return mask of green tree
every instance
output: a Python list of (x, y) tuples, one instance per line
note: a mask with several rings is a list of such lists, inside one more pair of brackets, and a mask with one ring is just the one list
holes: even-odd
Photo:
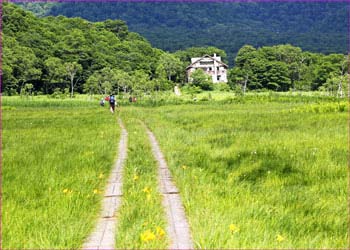
[(199, 87), (204, 90), (212, 90), (213, 88), (213, 84), (210, 76), (204, 73), (203, 70), (199, 69), (196, 69), (190, 76), (190, 80), (189, 85), (192, 86)]
[(60, 58), (54, 57), (50, 57), (44, 61), (45, 68), (47, 79), (45, 79), (44, 86), (44, 93), (48, 94), (48, 85), (52, 84), (54, 82), (59, 82), (63, 80), (66, 73), (66, 69), (64, 67), (63, 62)]
[(346, 72), (344, 75), (336, 75), (331, 73), (325, 84), (323, 85), (324, 89), (328, 91), (330, 95), (335, 96), (340, 98), (344, 98), (345, 96), (345, 94), (348, 90), (348, 84), (349, 76)]
[(266, 68), (267, 69), (265, 73), (264, 74), (263, 83), (262, 81), (263, 86), (269, 89), (277, 91), (288, 91), (291, 85), (291, 82), (289, 77), (288, 76), (288, 68), (286, 64), (282, 62), (269, 62)]
[(85, 84), (83, 85), (85, 94), (86, 93), (89, 93), (90, 96), (97, 93), (104, 95), (111, 92), (112, 88), (112, 85), (110, 81), (106, 80), (104, 76), (100, 73), (102, 72), (95, 71), (87, 80)]
[(128, 28), (125, 22), (121, 20), (111, 20), (109, 19), (103, 22), (103, 24), (105, 29), (112, 32), (113, 33), (120, 39), (123, 40), (127, 37), (128, 33)]
[(302, 64), (305, 59), (305, 58), (302, 57), (302, 52), (301, 48), (292, 46), (293, 45), (287, 44), (286, 45), (282, 45), (276, 46), (276, 54), (278, 58), (278, 60), (283, 62), (287, 65), (289, 78), (293, 89), (295, 89), (295, 81), (296, 81), (300, 80), (300, 76)]
[(132, 85), (132, 78), (128, 73), (121, 70), (115, 69), (113, 69), (111, 73), (112, 75), (111, 77), (113, 89), (117, 91), (118, 95), (121, 88), (125, 94), (129, 88), (130, 89)]
[(73, 98), (74, 92), (74, 88), (79, 80), (80, 78), (79, 76), (76, 80), (76, 75), (82, 72), (82, 66), (76, 62), (70, 63), (71, 62), (63, 64), (66, 71), (67, 76), (69, 77), (70, 83), (71, 92), (70, 97)]
[(249, 45), (245, 45), (239, 50), (235, 59), (235, 65), (234, 69), (229, 71), (228, 76), (229, 85), (230, 85), (233, 90), (237, 84), (241, 86), (243, 93), (244, 94), (245, 94), (249, 82), (253, 82), (254, 73), (253, 70), (254, 62), (256, 65), (257, 51), (254, 47)]
[(181, 70), (183, 70), (182, 67), (181, 61), (175, 56), (173, 54), (167, 53), (165, 53), (160, 56), (159, 64), (162, 66), (162, 70), (163, 68), (169, 81), (172, 80), (172, 76), (173, 77), (180, 74)]
[(149, 78), (149, 75), (143, 71), (141, 70), (135, 70), (131, 76), (132, 82), (132, 93), (141, 98), (142, 94), (153, 91), (154, 87)]

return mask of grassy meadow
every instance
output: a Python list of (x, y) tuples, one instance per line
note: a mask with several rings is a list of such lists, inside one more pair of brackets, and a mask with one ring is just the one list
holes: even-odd
[(345, 109), (346, 103), (332, 102), (326, 99), (314, 101), (306, 98), (304, 102), (297, 96), (295, 101), (266, 101), (252, 100), (248, 102), (227, 104), (211, 102), (199, 103), (195, 105), (173, 105), (151, 108), (130, 108), (124, 112), (143, 120), (153, 130), (161, 145), (176, 183), (179, 188), (191, 228), (196, 248), (317, 248), (346, 247), (348, 242), (347, 227), (347, 127), (347, 113)]
[(80, 100), (50, 100), (43, 98), (35, 98), (31, 100), (23, 100), (18, 97), (2, 97), (2, 106), (3, 143), (2, 147), (3, 171), (2, 216), (2, 236), (4, 248), (78, 248), (94, 226), (100, 207), (101, 193), (104, 188), (113, 163), (115, 159), (118, 145), (120, 128), (116, 122), (116, 117), (111, 115), (107, 110), (95, 104)]
[(193, 96), (179, 97), (160, 96), (156, 102), (146, 99), (136, 103), (128, 103), (126, 99), (119, 102), (122, 106), (115, 115), (109, 114), (108, 107), (102, 108), (98, 106), (98, 99), (90, 103), (85, 95), (73, 100), (57, 100), (35, 97), (31, 100), (23, 101), (18, 97), (2, 97), (3, 146), (3, 211), (3, 248), (78, 248), (91, 231), (98, 216), (103, 189), (116, 156), (120, 130), (116, 120), (120, 115), (128, 131), (128, 158), (124, 167), (123, 200), (118, 216), (116, 243), (117, 248), (166, 248), (169, 241), (165, 232), (166, 224), (157, 182), (157, 164), (153, 157), (146, 132), (140, 121), (144, 122), (156, 135), (180, 193), (190, 225), (196, 248), (346, 248), (348, 243), (347, 225), (347, 103), (321, 96), (264, 94), (235, 97), (231, 94), (202, 93), (194, 102)]

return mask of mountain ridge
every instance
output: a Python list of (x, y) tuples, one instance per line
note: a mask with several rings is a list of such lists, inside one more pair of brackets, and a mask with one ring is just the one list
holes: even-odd
[(81, 17), (90, 21), (103, 21), (107, 19), (120, 19), (126, 22), (130, 31), (137, 32), (149, 40), (152, 46), (171, 52), (191, 47), (214, 46), (224, 50), (230, 55), (230, 63), (238, 50), (245, 44), (250, 44), (255, 47), (269, 46), (288, 43), (308, 51), (328, 54), (333, 53), (347, 53), (347, 47), (346, 35), (347, 31), (347, 6), (345, 2), (309, 3), (292, 2), (259, 3), (255, 2), (243, 3), (231, 2), (211, 3), (188, 2), (184, 3), (172, 2), (112, 2), (98, 3), (68, 2), (64, 3), (56, 3), (47, 8), (47, 3), (40, 3), (44, 10), (39, 10), (38, 4), (30, 3), (22, 4), (25, 8), (34, 10), (41, 15), (63, 15), (69, 17)]

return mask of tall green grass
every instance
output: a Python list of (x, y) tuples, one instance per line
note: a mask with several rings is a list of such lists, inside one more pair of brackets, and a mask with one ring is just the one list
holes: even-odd
[(80, 247), (96, 222), (102, 197), (100, 193), (105, 187), (108, 175), (116, 156), (119, 135), (120, 129), (116, 122), (116, 117), (111, 115), (107, 109), (92, 105), (87, 102), (75, 101), (25, 101), (14, 98), (4, 98), (2, 118), (3, 128), (3, 143), (2, 147), (3, 161), (2, 232), (4, 248), (76, 248)]
[(162, 197), (159, 192), (157, 176), (158, 175), (157, 164), (153, 156), (150, 143), (144, 127), (136, 117), (133, 117), (131, 113), (128, 111), (121, 113), (129, 134), (128, 139), (128, 158), (124, 167), (123, 184), (123, 199), (121, 208), (118, 214), (118, 225), (116, 243), (116, 248), (147, 248), (166, 249), (169, 243), (166, 233), (165, 213), (161, 204)]
[[(278, 96), (268, 94), (260, 96), (235, 97), (228, 96), (217, 100), (206, 100), (206, 96), (197, 101), (182, 99), (133, 103), (131, 107), (122, 107), (121, 115), (129, 133), (128, 157), (124, 172), (123, 203), (118, 217), (117, 248), (167, 248), (169, 240), (159, 228), (165, 231), (164, 211), (160, 203), (161, 199), (158, 189), (156, 165), (146, 133), (139, 120), (143, 120), (153, 130), (159, 141), (181, 195), (190, 223), (192, 234), (197, 248), (330, 248), (347, 246), (347, 200), (346, 158), (347, 150), (346, 108), (340, 108), (343, 104), (326, 97)], [(78, 248), (91, 231), (97, 218), (103, 189), (116, 155), (120, 129), (116, 122), (116, 115), (109, 114), (108, 107), (98, 107), (98, 102), (87, 102), (82, 97), (75, 100), (48, 100), (41, 98), (29, 100), (14, 97), (2, 99), (3, 130), (3, 210), (3, 248)]]
[(129, 112), (145, 120), (157, 136), (181, 195), (189, 219), (196, 248), (346, 248), (348, 243), (347, 224), (347, 168), (346, 113), (328, 109), (321, 113), (303, 112), (293, 112), (294, 108), (309, 106), (297, 100), (297, 102), (256, 102), (219, 105), (213, 104), (167, 106), (155, 108), (144, 108), (137, 113), (131, 108)]

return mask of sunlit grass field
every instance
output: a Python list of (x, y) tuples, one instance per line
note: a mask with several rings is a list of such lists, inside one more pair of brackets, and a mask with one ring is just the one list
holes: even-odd
[(159, 140), (181, 195), (189, 219), (194, 240), (197, 248), (317, 248), (346, 247), (348, 241), (347, 226), (347, 113), (343, 109), (345, 104), (339, 109), (326, 107), (340, 107), (337, 102), (321, 102), (306, 105), (301, 102), (260, 102), (257, 98), (255, 102), (218, 105), (210, 102), (202, 104), (190, 105), (167, 106), (152, 108), (130, 108), (124, 111), (144, 120), (154, 132)]
[(210, 93), (204, 93), (195, 101), (190, 97), (172, 97), (156, 103), (146, 100), (135, 103), (119, 100), (121, 105), (115, 115), (110, 114), (107, 107), (98, 107), (98, 98), (91, 102), (86, 95), (72, 100), (57, 100), (39, 96), (29, 100), (18, 97), (2, 97), (2, 157), (3, 161), (2, 232), (4, 248), (79, 248), (93, 228), (98, 216), (104, 187), (116, 156), (120, 130), (116, 120), (120, 115), (129, 133), (128, 156), (125, 168), (122, 205), (119, 213), (116, 246), (122, 248), (166, 248), (169, 241), (165, 232), (166, 224), (160, 196), (157, 189), (157, 165), (152, 155), (145, 129), (139, 121), (143, 121), (153, 130), (160, 144), (180, 193), (190, 224), (195, 246), (201, 248), (346, 248), (348, 243), (347, 226), (347, 104), (329, 98), (267, 94), (259, 96), (236, 97), (231, 94), (208, 97)]
[(4, 248), (77, 248), (81, 246), (85, 238), (94, 227), (100, 208), (101, 192), (105, 186), (109, 172), (115, 159), (118, 145), (120, 129), (116, 122), (116, 117), (111, 115), (108, 110), (88, 102), (67, 100), (63, 101), (47, 100), (25, 100), (3, 97), (2, 102), (2, 120), (3, 132), (2, 159), (3, 186), (2, 201), (2, 235)]

